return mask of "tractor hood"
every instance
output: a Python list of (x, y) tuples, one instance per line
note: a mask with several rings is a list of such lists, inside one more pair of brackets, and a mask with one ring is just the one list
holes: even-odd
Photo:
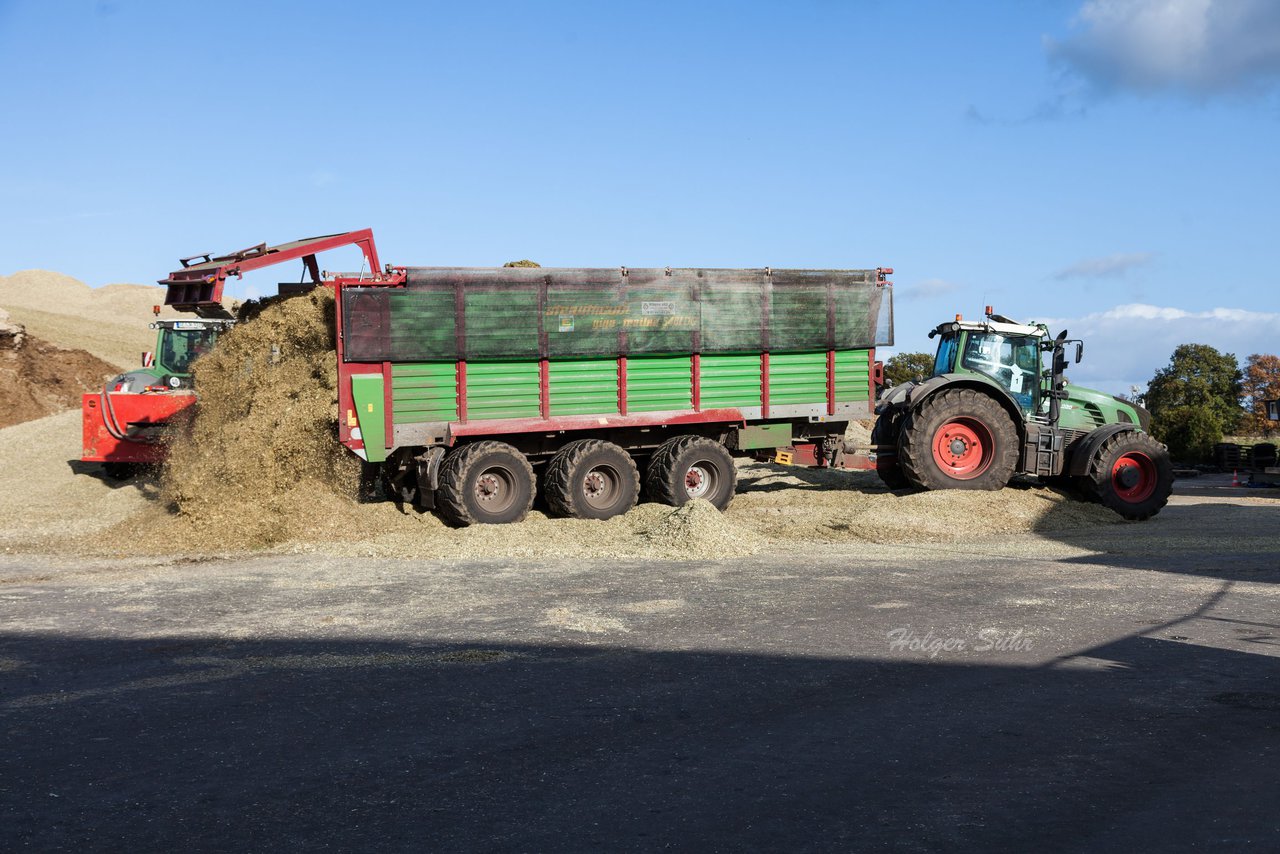
[(1146, 409), (1135, 403), (1107, 393), (1068, 382), (1066, 388), (1069, 396), (1062, 403), (1061, 427), (1073, 429), (1089, 429), (1109, 423), (1133, 423), (1149, 434), (1152, 416)]

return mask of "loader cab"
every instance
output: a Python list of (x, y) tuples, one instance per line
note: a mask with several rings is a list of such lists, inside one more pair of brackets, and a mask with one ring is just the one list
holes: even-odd
[(1038, 412), (1043, 404), (1041, 355), (1045, 332), (1037, 327), (998, 321), (966, 322), (958, 317), (955, 322), (940, 325), (930, 334), (940, 338), (935, 360), (933, 375), (952, 374), (976, 375), (1003, 388), (1016, 400), (1025, 414)]
[(161, 376), (184, 378), (189, 377), (192, 363), (200, 356), (212, 348), (220, 335), (231, 325), (229, 320), (189, 320), (157, 321), (151, 325), (157, 330), (156, 349), (154, 355), (154, 369)]

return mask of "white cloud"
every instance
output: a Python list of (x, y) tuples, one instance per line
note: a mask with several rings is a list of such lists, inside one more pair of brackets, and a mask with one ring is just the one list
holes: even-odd
[(1058, 318), (1045, 321), (1054, 333), (1063, 328), (1068, 329), (1072, 337), (1085, 339), (1085, 355), (1081, 364), (1070, 369), (1069, 376), (1075, 381), (1113, 393), (1127, 391), (1130, 385), (1137, 385), (1144, 389), (1156, 370), (1167, 365), (1174, 349), (1183, 343), (1202, 343), (1236, 355), (1241, 360), (1253, 353), (1275, 353), (1280, 347), (1280, 313), (1221, 307), (1199, 312), (1170, 307), (1135, 303), (1122, 305), (1076, 318)]
[(1044, 45), (1051, 59), (1075, 71), (1099, 90), (1127, 89), (1146, 93), (1169, 89), (1203, 96), (1224, 91), (1262, 89), (1280, 79), (1280, 4), (1272, 0), (1086, 0), (1073, 22), (1074, 33), (1061, 41), (1046, 37)]
[(1148, 252), (1137, 252), (1133, 253), (1118, 253), (1102, 257), (1088, 258), (1078, 261), (1054, 274), (1053, 278), (1060, 280), (1075, 278), (1090, 278), (1122, 276), (1132, 268), (1143, 265), (1151, 261), (1155, 255)]
[(895, 299), (901, 301), (908, 301), (933, 298), (952, 294), (960, 289), (960, 285), (948, 280), (937, 278), (929, 278), (910, 285), (895, 287)]

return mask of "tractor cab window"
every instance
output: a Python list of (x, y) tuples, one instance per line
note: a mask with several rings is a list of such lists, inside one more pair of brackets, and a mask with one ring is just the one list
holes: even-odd
[(161, 334), (162, 341), (159, 351), (159, 363), (168, 373), (185, 375), (189, 373), (190, 365), (194, 360), (212, 347), (218, 333), (214, 328), (202, 327), (195, 329), (180, 329), (168, 328), (163, 330)]
[(1040, 352), (1038, 339), (1034, 337), (1009, 337), (996, 333), (971, 332), (967, 337), (962, 358), (963, 367), (982, 373), (992, 378), (1013, 395), (1023, 410), (1030, 411), (1034, 408), (1039, 387), (1040, 369)]
[(957, 346), (957, 336), (953, 334), (946, 334), (940, 340), (936, 356), (932, 375), (937, 376), (952, 372), (954, 368)]

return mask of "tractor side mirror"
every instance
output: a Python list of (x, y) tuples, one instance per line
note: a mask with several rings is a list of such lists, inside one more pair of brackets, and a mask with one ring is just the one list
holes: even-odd
[(1081, 362), (1083, 354), (1083, 342), (1077, 342), (1075, 357), (1074, 361), (1077, 365)]

